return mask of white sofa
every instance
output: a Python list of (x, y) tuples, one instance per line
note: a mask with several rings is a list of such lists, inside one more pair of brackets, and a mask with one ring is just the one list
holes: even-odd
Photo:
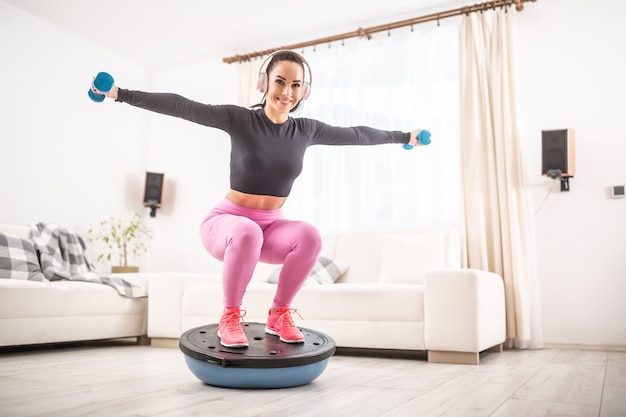
[[(39, 282), (21, 279), (0, 279), (0, 346), (14, 346), (120, 338), (137, 337), (139, 342), (147, 342), (147, 298), (128, 298), (121, 296), (113, 287), (88, 282), (66, 281)], [(30, 240), (31, 232), (28, 226), (0, 225), (0, 232)], [(124, 274), (124, 278), (148, 291), (148, 277), (144, 274)]]
[[(460, 245), (457, 231), (449, 229), (360, 232), (324, 236), (323, 256), (349, 268), (334, 284), (303, 286), (293, 305), (303, 318), (297, 325), (323, 332), (334, 338), (337, 347), (428, 352), (429, 361), (442, 362), (479, 363), (479, 353), (488, 350), (501, 350), (505, 337), (504, 289), (501, 278), (494, 273), (460, 268)], [(0, 346), (12, 346), (134, 337), (143, 342), (150, 338), (154, 346), (177, 345), (179, 335), (192, 328), (218, 322), (222, 311), (221, 264), (215, 260), (213, 270), (206, 273), (146, 273), (117, 275), (147, 290), (149, 298), (125, 298), (110, 286), (85, 282), (69, 281), (40, 282), (17, 279), (0, 279)], [(267, 282), (267, 278), (278, 266), (260, 263), (244, 298), (247, 322), (264, 322), (276, 285)], [(0, 232), (26, 239), (30, 239), (30, 229), (25, 226), (0, 225)]]
[[(489, 272), (461, 268), (461, 247), (457, 231), (449, 229), (430, 229), (425, 230), (360, 232), (324, 236), (323, 256), (348, 266), (348, 270), (332, 285), (304, 285), (293, 304), (303, 319), (296, 321), (298, 325), (328, 334), (335, 340), (337, 347), (391, 350), (428, 351), (429, 362), (478, 363), (481, 351), (501, 351), (505, 336), (504, 286), (501, 277)], [(154, 345), (176, 345), (180, 334), (195, 327), (218, 322), (223, 308), (221, 281), (218, 264), (212, 273), (153, 277), (150, 281), (148, 335)], [(276, 266), (260, 263), (244, 297), (245, 321), (264, 323), (276, 286), (267, 282), (267, 277)]]

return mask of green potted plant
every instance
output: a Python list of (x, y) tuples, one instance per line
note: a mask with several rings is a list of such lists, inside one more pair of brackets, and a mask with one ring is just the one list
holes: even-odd
[(126, 272), (138, 272), (139, 266), (128, 266), (129, 255), (137, 258), (147, 253), (149, 249), (149, 243), (153, 237), (152, 230), (144, 221), (143, 217), (139, 213), (135, 213), (130, 219), (123, 219), (115, 217), (110, 217), (100, 222), (97, 226), (88, 229), (89, 241), (94, 241), (99, 242), (105, 246), (107, 250), (97, 255), (97, 261), (107, 260), (109, 263), (114, 254), (118, 254), (118, 264), (111, 267), (113, 273)]

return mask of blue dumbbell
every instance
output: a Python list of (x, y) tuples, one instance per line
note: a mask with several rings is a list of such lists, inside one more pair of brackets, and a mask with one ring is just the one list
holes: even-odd
[[(427, 130), (420, 130), (417, 137), (418, 142), (422, 145), (427, 145), (431, 143), (431, 133)], [(402, 147), (407, 150), (411, 150), (414, 146), (407, 143), (408, 144), (402, 144)]]
[(113, 77), (109, 74), (105, 72), (99, 72), (94, 79), (92, 84), (92, 88), (88, 90), (88, 95), (92, 101), (97, 102), (102, 102), (106, 98), (104, 94), (111, 90), (112, 86), (113, 88), (114, 81)]

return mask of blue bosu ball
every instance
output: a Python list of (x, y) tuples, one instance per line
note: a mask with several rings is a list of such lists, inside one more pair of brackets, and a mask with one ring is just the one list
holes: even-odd
[(326, 368), (335, 351), (335, 344), (332, 338), (320, 332), (304, 328), (300, 328), (305, 337), (304, 343), (290, 344), (281, 342), (277, 336), (269, 335), (264, 332), (265, 324), (257, 323), (246, 323), (244, 328), (249, 341), (249, 348), (229, 348), (222, 346), (216, 334), (218, 324), (197, 327), (186, 332), (180, 338), (179, 347), (184, 354), (186, 363), (191, 372), (199, 379), (209, 385), (231, 388), (261, 389), (290, 387), (308, 384), (318, 377)]

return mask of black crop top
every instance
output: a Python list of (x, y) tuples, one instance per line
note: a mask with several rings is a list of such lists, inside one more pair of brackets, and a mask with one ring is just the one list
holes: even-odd
[(253, 110), (233, 105), (210, 105), (198, 103), (176, 94), (164, 93), (150, 93), (127, 90), (119, 88), (117, 101), (160, 113), (181, 118), (207, 126), (221, 129), (231, 136), (230, 175), (230, 185), (232, 189), (249, 194), (285, 197), (290, 193), (293, 183), (302, 171), (304, 153), (308, 146), (320, 144), (327, 145), (373, 145), (389, 143), (408, 143), (411, 134), (397, 131), (385, 131), (361, 126), (348, 128), (331, 126), (313, 119), (290, 117), (285, 123), (275, 124), (267, 117), (262, 109)]

